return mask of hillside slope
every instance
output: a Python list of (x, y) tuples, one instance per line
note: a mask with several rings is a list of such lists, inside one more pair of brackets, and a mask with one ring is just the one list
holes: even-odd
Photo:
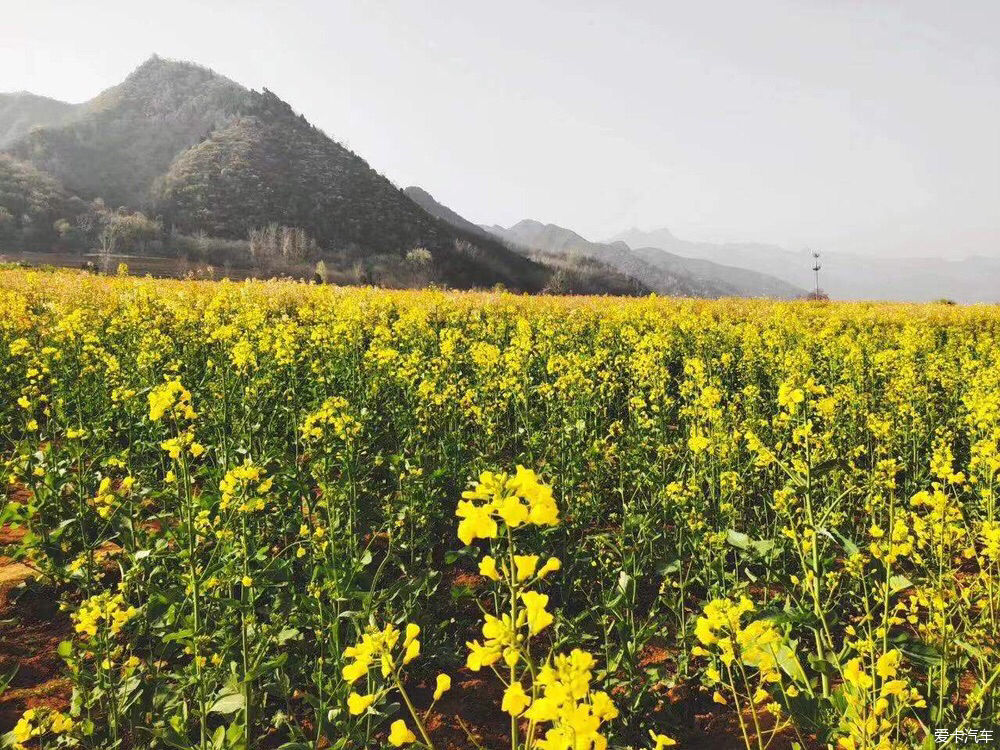
[[(834, 252), (823, 252), (821, 257), (820, 286), (835, 299), (870, 299), (925, 301), (948, 298), (967, 303), (1000, 302), (1000, 260), (995, 258), (973, 257), (956, 259), (916, 257), (881, 258)], [(753, 269), (800, 287), (813, 288), (813, 256), (807, 251), (790, 251), (777, 246), (757, 243), (714, 243), (685, 241), (664, 228), (648, 232), (632, 229), (616, 235), (614, 239), (638, 247), (651, 247), (692, 258)]]
[(83, 202), (73, 198), (55, 178), (38, 170), (29, 164), (0, 153), (0, 250), (32, 249), (43, 246), (53, 238), (55, 221), (72, 217), (84, 210)]
[[(547, 287), (548, 291), (559, 292), (572, 289), (585, 293), (598, 293), (625, 296), (643, 296), (655, 291), (634, 276), (624, 273), (594, 257), (573, 252), (545, 251), (523, 245), (498, 236), (469, 221), (450, 208), (437, 201), (428, 192), (417, 186), (411, 186), (404, 189), (404, 193), (430, 215), (446, 222), (458, 230), (495, 242), (499, 239), (505, 246), (550, 268), (555, 272)], [(675, 294), (692, 294), (687, 290), (677, 290)]]
[(250, 92), (226, 78), (199, 66), (166, 60), (153, 56), (120, 83), (82, 105), (70, 122), (61, 125), (38, 128), (11, 144), (9, 149), (14, 155), (59, 178), (68, 190), (86, 199), (101, 197), (111, 205), (125, 205), (137, 208), (149, 202), (154, 181), (163, 174), (177, 155), (238, 115), (250, 102)]
[(631, 250), (634, 255), (663, 270), (687, 275), (707, 283), (722, 284), (732, 287), (739, 296), (752, 297), (769, 297), (781, 299), (793, 299), (807, 294), (805, 289), (775, 276), (746, 268), (697, 258), (688, 257), (650, 247), (638, 247)]
[(575, 256), (596, 260), (638, 281), (659, 294), (682, 296), (717, 297), (734, 294), (735, 290), (722, 285), (700, 283), (685, 276), (659, 270), (632, 254), (627, 246), (614, 246), (591, 242), (572, 231), (556, 225), (526, 219), (508, 228), (496, 225), (483, 228), (513, 245), (535, 251), (544, 255)]
[(768, 296), (780, 298), (793, 298), (804, 294), (803, 290), (772, 277), (747, 270), (683, 257), (645, 248), (634, 250), (625, 242), (600, 243), (587, 240), (569, 229), (531, 220), (524, 220), (508, 228), (496, 226), (486, 228), (514, 243), (548, 252), (576, 253), (597, 259), (637, 279), (658, 292), (666, 294), (686, 294), (709, 297), (734, 296)]
[(491, 234), (478, 225), (466, 219), (450, 208), (442, 204), (435, 199), (425, 190), (417, 186), (409, 186), (404, 189), (404, 193), (427, 213), (446, 222), (452, 226), (482, 237), (491, 237)]
[(430, 216), (362, 159), (315, 128), (270, 91), (254, 92), (201, 66), (152, 57), (121, 83), (82, 105), (66, 123), (34, 128), (8, 146), (9, 153), (59, 181), (69, 193), (161, 217), (165, 230), (245, 241), (251, 229), (274, 225), (298, 227), (329, 257), (346, 265), (379, 257), (396, 266), (414, 248), (425, 248), (431, 255), (433, 268), (420, 270), (420, 275), (455, 287), (490, 286), (499, 282), (514, 290), (541, 291), (555, 272), (480, 233), (464, 232)]
[(0, 149), (26, 135), (35, 127), (60, 125), (70, 120), (80, 109), (79, 105), (72, 104), (22, 91), (13, 93), (0, 93)]

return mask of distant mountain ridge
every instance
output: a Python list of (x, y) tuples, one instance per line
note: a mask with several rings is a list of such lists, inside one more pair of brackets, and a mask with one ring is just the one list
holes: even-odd
[(693, 259), (647, 247), (632, 248), (628, 242), (620, 240), (608, 243), (591, 242), (569, 229), (532, 220), (523, 220), (507, 229), (496, 225), (483, 228), (516, 244), (549, 252), (574, 252), (595, 258), (639, 280), (656, 291), (665, 294), (689, 294), (712, 297), (733, 296), (753, 297), (762, 296), (789, 299), (804, 295), (806, 290), (775, 277), (745, 268)]
[[(510, 249), (554, 268), (564, 279), (583, 286), (593, 285), (596, 279), (602, 279), (605, 285), (616, 290), (617, 295), (644, 295), (656, 291), (633, 274), (629, 274), (592, 256), (584, 256), (577, 253), (542, 250), (509, 240), (471, 222), (435, 199), (425, 190), (416, 186), (404, 188), (404, 193), (431, 215), (449, 223), (458, 228), (494, 241), (501, 240)], [(675, 294), (697, 295), (697, 290), (686, 288), (675, 290)]]
[[(508, 228), (476, 226), (417, 187), (401, 191), (360, 157), (323, 133), (269, 90), (254, 91), (201, 66), (152, 56), (124, 80), (87, 102), (71, 104), (25, 92), (0, 93), (0, 252), (22, 249), (79, 253), (92, 251), (108, 218), (142, 210), (143, 245), (182, 259), (193, 257), (216, 265), (245, 262), (252, 253), (250, 235), (267, 229), (272, 249), (291, 231), (309, 255), (291, 253), (300, 274), (308, 261), (323, 260), (350, 283), (396, 283), (401, 274), (417, 281), (465, 288), (503, 285), (513, 290), (629, 294), (656, 293), (699, 296), (799, 297), (814, 285), (810, 253), (761, 244), (688, 242), (665, 230), (624, 232), (605, 242), (593, 242), (564, 227), (527, 220)], [(924, 300), (951, 298), (961, 302), (1000, 301), (1000, 258), (874, 258), (824, 251), (819, 285), (834, 298)]]
[(525, 219), (508, 228), (497, 225), (483, 226), (484, 230), (502, 238), (512, 245), (545, 254), (574, 255), (596, 259), (637, 280), (659, 294), (708, 297), (718, 297), (736, 293), (734, 289), (721, 285), (698, 283), (682, 275), (663, 271), (632, 255), (628, 247), (618, 247), (590, 242), (571, 230), (551, 224), (546, 224), (530, 219)]
[(541, 256), (584, 257), (595, 260), (635, 280), (659, 294), (711, 297), (734, 296), (764, 296), (791, 298), (804, 295), (805, 290), (772, 277), (750, 270), (685, 258), (651, 248), (632, 249), (626, 242), (597, 243), (589, 241), (573, 231), (557, 225), (526, 219), (508, 228), (497, 225), (475, 225), (450, 208), (437, 201), (422, 188), (411, 186), (403, 191), (430, 214), (461, 228), (499, 237), (521, 252), (536, 252)]
[[(834, 299), (929, 301), (945, 298), (965, 303), (992, 303), (1000, 301), (1000, 258), (975, 257), (956, 259), (915, 257), (903, 258), (876, 258), (837, 252), (821, 252), (820, 287)], [(622, 241), (635, 246), (648, 246), (702, 260), (751, 268), (808, 289), (814, 287), (813, 259), (809, 250), (791, 251), (777, 246), (757, 243), (713, 243), (684, 241), (665, 229), (646, 231), (631, 229), (611, 237), (611, 241)]]

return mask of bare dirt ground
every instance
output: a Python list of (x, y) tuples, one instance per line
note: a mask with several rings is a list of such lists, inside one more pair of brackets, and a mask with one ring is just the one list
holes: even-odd
[[(35, 570), (0, 554), (0, 634), (0, 674), (7, 674), (16, 667), (17, 671), (6, 691), (0, 697), (0, 734), (11, 729), (25, 709), (40, 706), (66, 709), (71, 695), (71, 684), (63, 675), (64, 662), (56, 653), (59, 642), (70, 637), (71, 630), (68, 616), (59, 610), (54, 592), (35, 582)], [(20, 536), (18, 532), (5, 528), (0, 530), (0, 551), (7, 545), (15, 543)]]

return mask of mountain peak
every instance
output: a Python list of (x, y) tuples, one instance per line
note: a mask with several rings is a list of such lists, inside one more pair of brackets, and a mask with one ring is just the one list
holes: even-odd
[(186, 75), (194, 73), (206, 78), (225, 78), (208, 67), (188, 61), (162, 57), (154, 53), (127, 76), (126, 80), (152, 75)]
[(125, 106), (132, 108), (137, 115), (147, 118), (172, 115), (180, 110), (187, 110), (193, 117), (198, 118), (198, 110), (214, 109), (224, 100), (230, 100), (250, 93), (247, 89), (210, 69), (190, 62), (168, 59), (154, 55), (142, 63), (125, 78), (123, 82), (104, 91), (86, 105), (93, 112)]
[[(31, 223), (45, 229), (21, 236), (46, 249), (60, 242), (54, 228), (59, 218), (73, 218), (61, 195), (73, 196), (72, 210), (89, 211), (86, 202), (100, 197), (105, 204), (155, 215), (164, 229), (155, 239), (170, 258), (195, 234), (220, 241), (225, 262), (264, 268), (279, 244), (282, 257), (301, 268), (320, 257), (342, 274), (372, 282), (417, 283), (422, 279), (465, 288), (501, 283), (517, 291), (541, 291), (556, 272), (515, 252), (474, 226), (463, 232), (430, 215), (363, 160), (294, 114), (290, 106), (268, 90), (252, 91), (203, 66), (152, 55), (116, 85), (75, 110), (62, 121), (28, 112), (22, 105), (9, 117), (0, 96), (0, 138), (12, 137), (8, 153), (32, 166), (33, 173), (12, 159), (4, 162), (5, 184), (17, 181), (17, 201), (40, 192), (31, 186), (51, 183), (51, 198)], [(268, 233), (270, 250), (258, 259), (250, 241), (262, 232)], [(0, 190), (0, 203), (12, 217), (24, 214)], [(407, 256), (416, 247), (431, 253), (429, 263), (416, 263)], [(83, 235), (73, 240), (84, 250), (95, 237)]]
[(543, 229), (547, 226), (555, 226), (553, 225), (547, 225), (537, 220), (525, 218), (514, 224), (509, 227), (509, 231), (530, 230), (536, 230)]
[(421, 205), (425, 202), (436, 202), (431, 194), (419, 186), (409, 186), (405, 188), (403, 192), (416, 202)]

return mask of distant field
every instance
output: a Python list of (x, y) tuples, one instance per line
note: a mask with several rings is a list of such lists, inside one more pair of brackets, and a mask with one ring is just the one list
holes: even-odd
[[(192, 262), (177, 258), (125, 255), (115, 255), (111, 257), (112, 272), (121, 263), (126, 263), (130, 274), (141, 276), (150, 275), (157, 278), (182, 278), (191, 273), (209, 268), (209, 264)], [(95, 254), (80, 255), (72, 253), (22, 252), (13, 253), (0, 253), (0, 262), (12, 262), (34, 267), (50, 266), (75, 269), (82, 269), (88, 262), (99, 268), (101, 259)], [(243, 280), (254, 276), (254, 269), (214, 266), (213, 270), (217, 277), (225, 276), (237, 280)]]
[[(0, 367), (6, 387), (0, 403), (0, 454), (3, 485), (0, 679), (21, 665), (0, 697), (0, 727), (27, 747), (260, 748), (486, 747), (579, 748), (882, 748), (933, 747), (934, 728), (984, 731), (1000, 723), (1000, 526), (996, 497), (1000, 459), (1000, 308), (935, 305), (542, 297), (505, 294), (387, 291), (268, 281), (236, 284), (0, 269)], [(168, 275), (168, 263), (150, 260), (131, 271)]]

